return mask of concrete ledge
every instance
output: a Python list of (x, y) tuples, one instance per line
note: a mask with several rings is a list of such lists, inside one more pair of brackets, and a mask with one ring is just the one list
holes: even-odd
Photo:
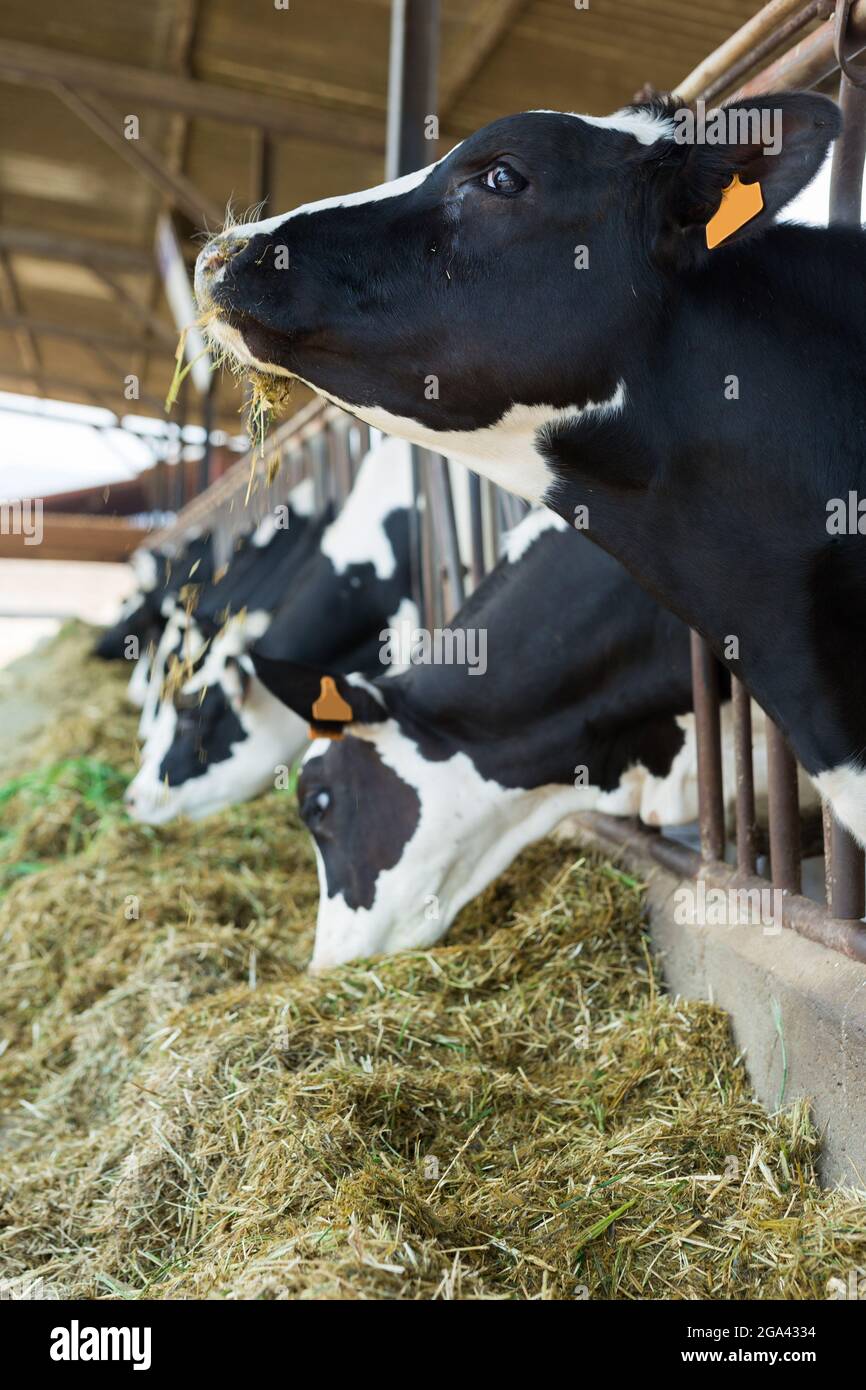
[(714, 1001), (731, 1015), (734, 1042), (742, 1052), (758, 1099), (771, 1111), (800, 1097), (808, 1098), (824, 1143), (819, 1168), (823, 1182), (866, 1188), (866, 965), (788, 930), (766, 935), (761, 926), (710, 926), (681, 923), (675, 919), (675, 892), (684, 887), (694, 888), (694, 879), (683, 877), (649, 857), (637, 836), (634, 843), (613, 845), (583, 816), (569, 818), (570, 833), (619, 860), (647, 884), (650, 932), (660, 957), (667, 986), (673, 994)]

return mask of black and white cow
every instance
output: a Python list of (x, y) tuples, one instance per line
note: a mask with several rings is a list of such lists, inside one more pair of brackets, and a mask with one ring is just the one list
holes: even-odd
[[(337, 687), (354, 715), (339, 741), (316, 740), (306, 754), (297, 786), (301, 812), (315, 842), (319, 867), (320, 901), (312, 969), (324, 969), (357, 957), (430, 945), (444, 934), (460, 908), (497, 876), (525, 846), (549, 832), (569, 813), (593, 808), (619, 815), (639, 815), (651, 825), (679, 825), (697, 816), (697, 773), (688, 630), (676, 617), (658, 606), (611, 556), (572, 535), (561, 518), (539, 508), (510, 533), (504, 558), (462, 608), (454, 627), (485, 635), (486, 671), (464, 664), (413, 663), (402, 672), (371, 681), (360, 675), (337, 676)], [(253, 663), (264, 684), (309, 722), (324, 670), (280, 661), (254, 650)], [(730, 703), (723, 707), (725, 784), (730, 810), (736, 784)], [(755, 710), (755, 776), (759, 802), (767, 789), (764, 718)]]
[(208, 533), (189, 537), (179, 556), (173, 558), (159, 550), (139, 549), (129, 558), (138, 586), (123, 604), (117, 621), (103, 632), (95, 644), (94, 655), (105, 660), (135, 660), (128, 691), (131, 703), (140, 709), (144, 705), (154, 657), (169, 617), (175, 606), (180, 593), (188, 584), (203, 587), (211, 583), (214, 573), (212, 541)]
[(265, 516), (251, 534), (239, 537), (228, 563), (197, 588), (189, 601), (182, 590), (165, 603), (165, 625), (150, 666), (148, 684), (143, 703), (138, 735), (144, 740), (152, 739), (162, 704), (166, 680), (176, 667), (191, 671), (230, 618), (256, 636), (261, 635), (286, 592), (293, 570), (301, 567), (309, 549), (332, 512), (315, 518), (312, 480), (306, 478), (289, 492), (286, 501)]
[[(674, 101), (634, 106), (605, 119), (542, 111), (507, 117), (479, 130), (436, 164), (390, 184), (228, 230), (202, 250), (195, 275), (199, 301), (214, 312), (210, 336), (241, 362), (267, 372), (298, 377), (373, 425), (461, 460), (514, 492), (548, 505), (619, 559), (652, 594), (701, 633), (786, 733), (797, 755), (842, 822), (866, 842), (866, 547), (860, 499), (866, 497), (866, 246), (862, 231), (777, 225), (773, 217), (814, 177), (841, 125), (837, 107), (820, 95), (793, 94), (758, 98), (722, 109), (723, 143), (693, 142), (686, 111)], [(763, 207), (720, 245), (708, 250), (708, 228), (736, 174), (742, 187), (759, 183)], [(854, 523), (837, 523), (842, 501)]]
[(388, 439), (366, 454), (351, 492), (337, 518), (308, 531), (300, 559), (296, 554), (287, 575), (275, 574), (265, 551), (258, 566), (269, 589), (267, 598), (250, 597), (248, 608), (216, 631), (202, 630), (200, 612), (214, 613), (214, 593), (209, 591), (186, 630), (178, 630), (178, 641), (190, 644), (187, 656), (193, 671), (173, 697), (163, 700), (143, 750), (141, 768), (126, 793), (127, 809), (135, 819), (156, 825), (183, 814), (197, 819), (273, 787), (278, 768), (291, 766), (306, 743), (308, 726), (271, 694), (240, 659), (251, 643), (276, 656), (347, 671), (376, 671), (383, 627), (417, 622), (417, 609), (410, 596), (409, 515), (413, 503), (411, 451), (404, 441)]

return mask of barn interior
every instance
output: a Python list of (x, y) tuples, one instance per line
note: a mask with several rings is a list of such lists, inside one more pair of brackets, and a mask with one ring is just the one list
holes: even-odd
[[(192, 326), (177, 283), (228, 211), (270, 213), (379, 182), (408, 157), (399, 112), (433, 83), (439, 138), (425, 142), (425, 163), (495, 116), (542, 107), (605, 115), (649, 91), (672, 92), (761, 8), (759, 0), (405, 0), (153, 0), (149, 5), (0, 1), (0, 422), (57, 419), (116, 442), (123, 461), (97, 479), (54, 456), (39, 546), (17, 526), (0, 528), (0, 669), (0, 759), (0, 954), (8, 982), (0, 1076), (11, 1197), (0, 1214), (0, 1278), (86, 1299), (818, 1299), (850, 1296), (850, 1271), (866, 1265), (864, 1175), (825, 1153), (810, 1102), (788, 1082), (786, 1035), (770, 1005), (761, 1023), (774, 1095), (758, 1097), (722, 1007), (669, 994), (646, 934), (642, 874), (603, 846), (580, 851), (548, 841), (522, 858), (463, 913), (448, 941), (427, 952), (307, 977), (317, 887), (308, 836), (284, 792), (203, 821), (155, 829), (126, 821), (120, 797), (136, 765), (136, 728), (121, 675), (92, 661), (93, 622), (108, 622), (132, 583), (126, 558), (158, 537), (168, 544), (220, 504), (236, 533), (251, 463), (245, 386), (226, 372), (189, 371), (170, 411), (165, 408), (181, 331)], [(271, 438), (317, 440), (322, 408), (300, 385)], [(10, 503), (32, 498), (23, 444), (0, 491)], [(744, 78), (785, 50), (783, 33), (742, 69)], [(830, 12), (816, 2), (799, 33), (815, 34)], [(594, 1024), (590, 1042), (574, 1044), (582, 1009)], [(587, 961), (587, 975), (562, 988), (575, 959)], [(395, 34), (410, 47), (394, 77)], [(417, 40), (436, 7), (435, 42)]]

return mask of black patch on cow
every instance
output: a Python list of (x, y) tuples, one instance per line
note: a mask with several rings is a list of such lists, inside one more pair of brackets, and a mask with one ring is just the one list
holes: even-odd
[(172, 742), (160, 766), (159, 777), (161, 781), (167, 780), (169, 786), (177, 786), (191, 779), (204, 775), (212, 765), (228, 759), (236, 746), (246, 738), (247, 734), (222, 688), (218, 684), (207, 688), (203, 701), (192, 708), (185, 708), (177, 710), (177, 725)]
[(397, 865), (420, 820), (420, 800), (416, 791), (385, 765), (373, 743), (349, 735), (325, 753), (304, 763), (298, 783), (298, 797), (303, 819), (315, 839), (324, 863), (328, 897), (343, 895), (350, 909), (372, 908), (379, 874)]

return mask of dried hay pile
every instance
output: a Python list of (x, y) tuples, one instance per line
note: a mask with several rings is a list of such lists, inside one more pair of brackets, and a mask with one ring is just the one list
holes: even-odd
[[(707, 1004), (676, 1003), (662, 995), (643, 936), (640, 887), (610, 865), (546, 843), (527, 854), (464, 914), (443, 947), (305, 977), (317, 892), (311, 852), (288, 795), (276, 793), (208, 821), (154, 830), (128, 824), (111, 804), (93, 806), (92, 786), (69, 783), (44, 808), (50, 829), (40, 838), (35, 804), (22, 834), (38, 868), (9, 880), (0, 896), (0, 969), (4, 978), (2, 1092), (5, 1191), (0, 1209), (0, 1274), (40, 1276), (62, 1296), (187, 1298), (787, 1298), (826, 1297), (827, 1282), (866, 1262), (866, 1203), (854, 1194), (821, 1192), (812, 1169), (818, 1147), (802, 1105), (772, 1118), (753, 1102), (723, 1014)], [(122, 676), (85, 662), (89, 710), (66, 715), (46, 741), (128, 774), (133, 718), (121, 708)], [(61, 831), (78, 810), (83, 832), (70, 846)]]

